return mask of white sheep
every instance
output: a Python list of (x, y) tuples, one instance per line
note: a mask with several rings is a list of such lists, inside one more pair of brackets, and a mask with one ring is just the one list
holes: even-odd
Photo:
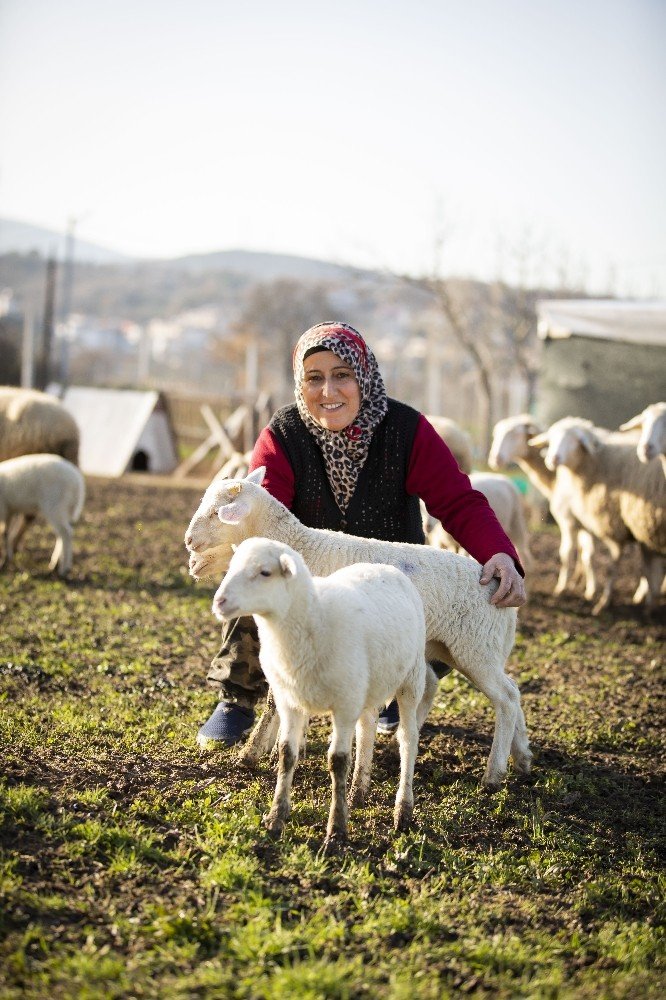
[(666, 554), (666, 482), (659, 463), (643, 464), (639, 461), (634, 443), (593, 426), (591, 422), (582, 418), (566, 417), (554, 423), (549, 429), (530, 440), (532, 447), (547, 448), (545, 459), (547, 467), (556, 473), (557, 487), (568, 496), (572, 513), (582, 525), (605, 545), (611, 556), (611, 568), (601, 595), (593, 610), (596, 615), (611, 603), (613, 586), (619, 560), (624, 546), (635, 540), (640, 544), (644, 576), (648, 582), (645, 603), (649, 611), (658, 598), (663, 578), (663, 558)]
[(515, 461), (525, 473), (534, 487), (548, 500), (552, 515), (558, 526), (561, 538), (559, 547), (560, 569), (554, 592), (557, 595), (563, 592), (573, 579), (575, 557), (577, 549), (585, 581), (585, 598), (591, 601), (596, 593), (597, 584), (592, 561), (595, 545), (593, 536), (583, 528), (572, 512), (570, 502), (565, 490), (556, 488), (555, 472), (547, 467), (541, 449), (532, 444), (530, 440), (542, 430), (529, 414), (521, 414), (498, 421), (494, 428), (488, 463), (494, 469), (505, 468)]
[(253, 614), (260, 638), (260, 662), (273, 694), (280, 721), (277, 782), (272, 807), (263, 821), (271, 833), (280, 833), (290, 812), (290, 792), (299, 750), (310, 715), (323, 712), (332, 715), (332, 735), (327, 759), (333, 785), (326, 840), (345, 838), (347, 830), (346, 786), (350, 765), (352, 738), (356, 732), (356, 756), (349, 803), (362, 804), (368, 792), (378, 711), (395, 696), (400, 708), (399, 740), (401, 771), (394, 812), (395, 829), (406, 829), (413, 814), (413, 774), (418, 745), (418, 731), (429, 710), (438, 683), (425, 661), (425, 618), (420, 596), (407, 577), (393, 566), (360, 564), (343, 568), (326, 577), (312, 577), (301, 556), (288, 545), (264, 538), (250, 538), (239, 544), (213, 600), (213, 612), (220, 620)]
[(0, 568), (11, 562), (20, 538), (23, 516), (31, 519), (40, 514), (46, 519), (56, 533), (56, 542), (48, 570), (57, 569), (61, 577), (70, 571), (72, 563), (72, 526), (80, 517), (85, 495), (84, 479), (79, 469), (64, 458), (51, 454), (28, 454), (0, 462), (0, 524), (4, 524), (5, 555)]
[(0, 461), (26, 454), (51, 453), (60, 455), (75, 465), (78, 465), (79, 431), (77, 423), (59, 400), (45, 393), (36, 390), (0, 385)]
[[(530, 550), (527, 526), (525, 520), (522, 496), (517, 486), (509, 477), (501, 474), (481, 472), (472, 472), (469, 477), (473, 488), (485, 496), (496, 515), (503, 529), (516, 547), (525, 570), (529, 572), (533, 565), (533, 558)], [(460, 546), (436, 519), (432, 518), (428, 522), (427, 533), (429, 544), (456, 552), (461, 551)]]
[(449, 418), (441, 416), (430, 415), (426, 417), (442, 439), (449, 448), (462, 471), (468, 474), (472, 471), (473, 457), (473, 446), (471, 438), (468, 433), (459, 426), (456, 422)]
[[(489, 602), (497, 584), (480, 585), (480, 565), (474, 560), (428, 546), (362, 538), (328, 530), (308, 528), (260, 485), (265, 471), (262, 466), (243, 480), (215, 481), (208, 488), (186, 532), (185, 543), (190, 551), (190, 573), (198, 579), (225, 572), (231, 556), (231, 545), (252, 536), (263, 536), (282, 541), (298, 551), (314, 576), (326, 576), (339, 569), (359, 562), (384, 563), (396, 566), (411, 579), (423, 600), (426, 619), (426, 661), (439, 660), (459, 670), (490, 699), (496, 714), (494, 739), (483, 779), (486, 788), (497, 788), (506, 773), (509, 752), (518, 771), (529, 772), (531, 756), (518, 687), (504, 670), (515, 639), (516, 608), (497, 608)], [(250, 738), (246, 752), (259, 754), (271, 746), (272, 724), (263, 717)]]
[(621, 425), (620, 429), (622, 432), (640, 428), (640, 435), (637, 445), (637, 455), (640, 461), (646, 464), (659, 457), (664, 474), (666, 475), (666, 402), (658, 402), (648, 406), (640, 413)]

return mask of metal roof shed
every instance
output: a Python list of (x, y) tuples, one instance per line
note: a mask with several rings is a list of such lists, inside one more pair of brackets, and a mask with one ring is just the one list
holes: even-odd
[(176, 441), (165, 399), (161, 393), (154, 391), (108, 389), (92, 387), (68, 387), (62, 398), (63, 404), (75, 418), (81, 430), (80, 467), (85, 474), (118, 477), (131, 470), (168, 474), (175, 470), (178, 460)]
[(649, 404), (666, 398), (666, 301), (582, 300), (544, 300), (537, 303), (538, 333), (543, 342), (537, 400), (536, 417), (545, 427), (567, 415), (588, 418), (601, 427), (615, 428)]

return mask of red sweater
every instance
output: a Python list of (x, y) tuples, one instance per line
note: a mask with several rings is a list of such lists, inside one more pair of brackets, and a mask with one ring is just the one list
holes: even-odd
[[(460, 470), (450, 450), (426, 418), (422, 414), (418, 422), (413, 444), (405, 487), (407, 493), (421, 497), (430, 515), (440, 520), (446, 531), (482, 565), (499, 552), (510, 554), (519, 570), (524, 576), (517, 551), (502, 528), (484, 495), (473, 489), (467, 475)], [(266, 468), (263, 485), (271, 495), (291, 509), (296, 488), (293, 470), (281, 446), (267, 426), (260, 434), (254, 447), (250, 464), (251, 471), (261, 466)]]

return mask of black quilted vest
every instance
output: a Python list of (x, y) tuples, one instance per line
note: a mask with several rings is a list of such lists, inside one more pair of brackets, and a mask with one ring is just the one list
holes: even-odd
[(296, 404), (287, 405), (276, 412), (269, 425), (287, 456), (294, 473), (296, 489), (292, 512), (306, 526), (342, 531), (357, 536), (404, 542), (421, 543), (425, 541), (418, 497), (406, 494), (405, 485), (413, 440), (420, 414), (406, 404), (390, 399), (388, 412), (375, 430), (366, 461), (360, 473), (354, 493), (344, 518), (336, 503), (327, 478), (323, 457), (314, 437), (310, 434), (300, 417)]

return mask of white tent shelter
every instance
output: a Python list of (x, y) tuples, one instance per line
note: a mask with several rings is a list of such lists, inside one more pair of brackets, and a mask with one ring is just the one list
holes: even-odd
[(71, 387), (66, 389), (62, 399), (63, 404), (76, 420), (81, 431), (80, 466), (84, 474), (117, 477), (133, 469), (165, 474), (172, 473), (178, 462), (175, 437), (164, 398), (156, 391), (122, 390), (87, 387)]
[(666, 301), (584, 300), (543, 300), (537, 304), (539, 336), (542, 344), (536, 411), (537, 419), (545, 426), (567, 415), (584, 417), (599, 425), (614, 429), (649, 405), (666, 397)]

